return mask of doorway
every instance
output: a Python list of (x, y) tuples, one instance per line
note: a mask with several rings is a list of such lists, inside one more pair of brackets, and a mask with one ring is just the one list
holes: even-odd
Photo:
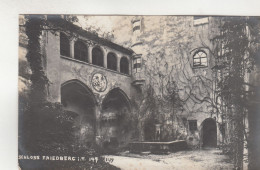
[(201, 146), (206, 147), (216, 147), (217, 145), (217, 132), (216, 121), (212, 118), (207, 118), (209, 119), (205, 119), (202, 124), (202, 139), (203, 145)]

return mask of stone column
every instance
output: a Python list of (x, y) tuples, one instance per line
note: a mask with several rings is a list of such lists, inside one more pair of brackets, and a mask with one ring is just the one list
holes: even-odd
[(107, 50), (105, 49), (103, 49), (103, 54), (104, 52), (103, 56), (104, 54), (103, 59), (103, 65), (106, 69), (107, 67)]
[(90, 45), (88, 48), (88, 61), (91, 65), (92, 63), (92, 52), (93, 46)]
[(53, 33), (49, 31), (48, 31), (43, 38), (46, 38), (46, 40), (49, 40), (44, 42), (46, 59), (46, 75), (51, 83), (49, 84), (48, 89), (47, 100), (51, 102), (60, 102), (61, 100), (60, 90), (61, 84), (61, 70), (60, 65), (61, 60), (60, 55), (60, 45), (59, 36), (57, 36)]
[(128, 71), (129, 75), (132, 75), (132, 64), (133, 60), (132, 62), (131, 57), (127, 57), (128, 59), (128, 65), (129, 63), (128, 67)]
[(117, 55), (117, 71), (120, 72), (120, 64), (121, 56), (119, 55)]
[(73, 58), (74, 58), (74, 49), (75, 39), (74, 38), (70, 38), (70, 57)]

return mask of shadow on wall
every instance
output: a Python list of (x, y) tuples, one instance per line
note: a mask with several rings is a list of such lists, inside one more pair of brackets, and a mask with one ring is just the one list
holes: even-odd
[(95, 143), (96, 130), (95, 105), (96, 102), (90, 89), (82, 83), (81, 82), (76, 80), (72, 80), (63, 84), (61, 88), (61, 99), (64, 109), (70, 111), (77, 113), (80, 116), (75, 120), (74, 125), (79, 128), (75, 131), (76, 143), (77, 143), (81, 146), (86, 146), (86, 147), (90, 146)]

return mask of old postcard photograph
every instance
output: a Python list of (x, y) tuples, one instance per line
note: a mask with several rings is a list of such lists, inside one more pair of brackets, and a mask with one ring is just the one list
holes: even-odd
[(187, 169), (200, 170), (247, 170), (255, 170), (260, 169), (259, 155), (260, 151), (260, 117), (259, 113), (260, 101), (260, 17), (248, 16), (170, 15), (86, 15), (64, 14), (19, 14), (19, 59), (18, 88), (19, 93), (18, 104), (18, 160), (20, 169), (44, 169), (48, 170), (59, 169), (77, 169), (88, 170), (92, 169), (153, 170), (183, 170)]

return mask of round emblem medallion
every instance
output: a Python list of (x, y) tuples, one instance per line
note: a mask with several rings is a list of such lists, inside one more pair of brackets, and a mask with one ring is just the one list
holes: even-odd
[(92, 78), (92, 85), (95, 90), (99, 92), (102, 92), (106, 90), (107, 86), (107, 80), (105, 76), (103, 74), (99, 73), (95, 73)]

